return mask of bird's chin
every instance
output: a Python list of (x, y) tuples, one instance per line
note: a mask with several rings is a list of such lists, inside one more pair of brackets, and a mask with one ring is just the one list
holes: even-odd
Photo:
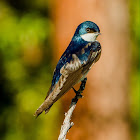
[(81, 35), (81, 38), (86, 41), (89, 42), (94, 42), (99, 34), (97, 33), (88, 33)]

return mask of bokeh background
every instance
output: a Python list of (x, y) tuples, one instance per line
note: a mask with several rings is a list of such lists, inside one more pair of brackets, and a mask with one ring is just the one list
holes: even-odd
[(53, 0), (55, 1), (47, 0), (0, 0), (0, 140), (56, 140), (59, 134), (61, 124), (64, 118), (64, 112), (67, 111), (74, 93), (71, 91), (65, 95), (62, 99), (55, 104), (47, 115), (42, 114), (37, 120), (33, 115), (35, 111), (43, 101), (49, 88), (52, 78), (53, 71), (61, 55), (68, 45), (78, 24), (86, 20), (91, 20), (99, 25), (102, 35), (97, 39), (101, 42), (102, 48), (102, 56), (89, 73), (86, 89), (84, 92), (84, 98), (79, 101), (73, 115), (72, 120), (75, 124), (66, 137), (72, 140), (140, 140), (140, 62), (140, 1), (126, 0), (76, 0)]

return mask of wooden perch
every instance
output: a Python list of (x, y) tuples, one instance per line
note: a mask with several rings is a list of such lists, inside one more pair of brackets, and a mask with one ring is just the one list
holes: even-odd
[(76, 94), (76, 96), (72, 99), (69, 110), (65, 113), (65, 117), (63, 123), (63, 125), (61, 127), (60, 134), (58, 138), (58, 140), (66, 140), (66, 137), (67, 133), (69, 130), (74, 124), (74, 123), (69, 121), (71, 121), (72, 114), (76, 106), (76, 102), (77, 103), (79, 99), (83, 97), (81, 94), (85, 88), (86, 83), (87, 79), (86, 77), (81, 83), (79, 90), (77, 92), (73, 87), (73, 89)]

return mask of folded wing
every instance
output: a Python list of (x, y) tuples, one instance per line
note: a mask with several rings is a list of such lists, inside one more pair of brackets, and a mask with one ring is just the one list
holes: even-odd
[[(35, 116), (37, 116), (43, 112), (44, 110), (46, 114), (47, 113), (53, 104), (63, 95), (73, 87), (76, 83), (80, 81), (83, 77), (90, 69), (93, 64), (99, 59), (101, 51), (101, 47), (99, 42), (95, 41), (97, 42), (89, 43), (88, 42), (87, 46), (85, 46), (85, 50), (87, 51), (83, 52), (85, 53), (75, 52), (75, 54), (71, 54), (71, 59), (68, 63), (67, 61), (60, 70), (60, 74), (58, 82), (50, 88), (49, 93), (44, 102), (37, 110), (35, 113)], [(87, 58), (85, 58), (85, 55), (87, 55)], [(83, 51), (82, 49), (81, 51)], [(84, 59), (82, 58), (84, 57)], [(83, 57), (82, 56), (83, 54)]]

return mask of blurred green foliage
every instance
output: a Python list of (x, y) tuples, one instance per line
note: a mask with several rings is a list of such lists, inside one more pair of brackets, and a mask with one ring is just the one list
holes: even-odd
[[(7, 1), (0, 1), (0, 91), (1, 95), (0, 100), (0, 140), (33, 140), (31, 139), (37, 140), (44, 139), (49, 140), (56, 139), (59, 132), (57, 128), (58, 126), (56, 119), (58, 115), (59, 111), (59, 101), (57, 104), (57, 109), (55, 105), (47, 116), (43, 115), (38, 119), (34, 119), (33, 115), (35, 111), (43, 101), (44, 97), (46, 96), (46, 92), (49, 87), (51, 82), (52, 70), (52, 63), (50, 57), (52, 57), (52, 49), (53, 45), (50, 40), (53, 30), (53, 25), (48, 12), (49, 5), (42, 0), (41, 1), (37, 0), (33, 1), (6, 0)], [(43, 117), (47, 117), (44, 120)], [(55, 131), (55, 134), (52, 132)]]
[(131, 123), (132, 123), (131, 126), (133, 134), (133, 139), (135, 140), (139, 140), (140, 138), (140, 0), (136, 0), (135, 2), (132, 0), (130, 0), (130, 30), (131, 46), (131, 50), (132, 52), (131, 56), (132, 60), (131, 65), (132, 65), (131, 70), (131, 84), (130, 82), (131, 88), (130, 105), (130, 110), (131, 120), (132, 118)]

